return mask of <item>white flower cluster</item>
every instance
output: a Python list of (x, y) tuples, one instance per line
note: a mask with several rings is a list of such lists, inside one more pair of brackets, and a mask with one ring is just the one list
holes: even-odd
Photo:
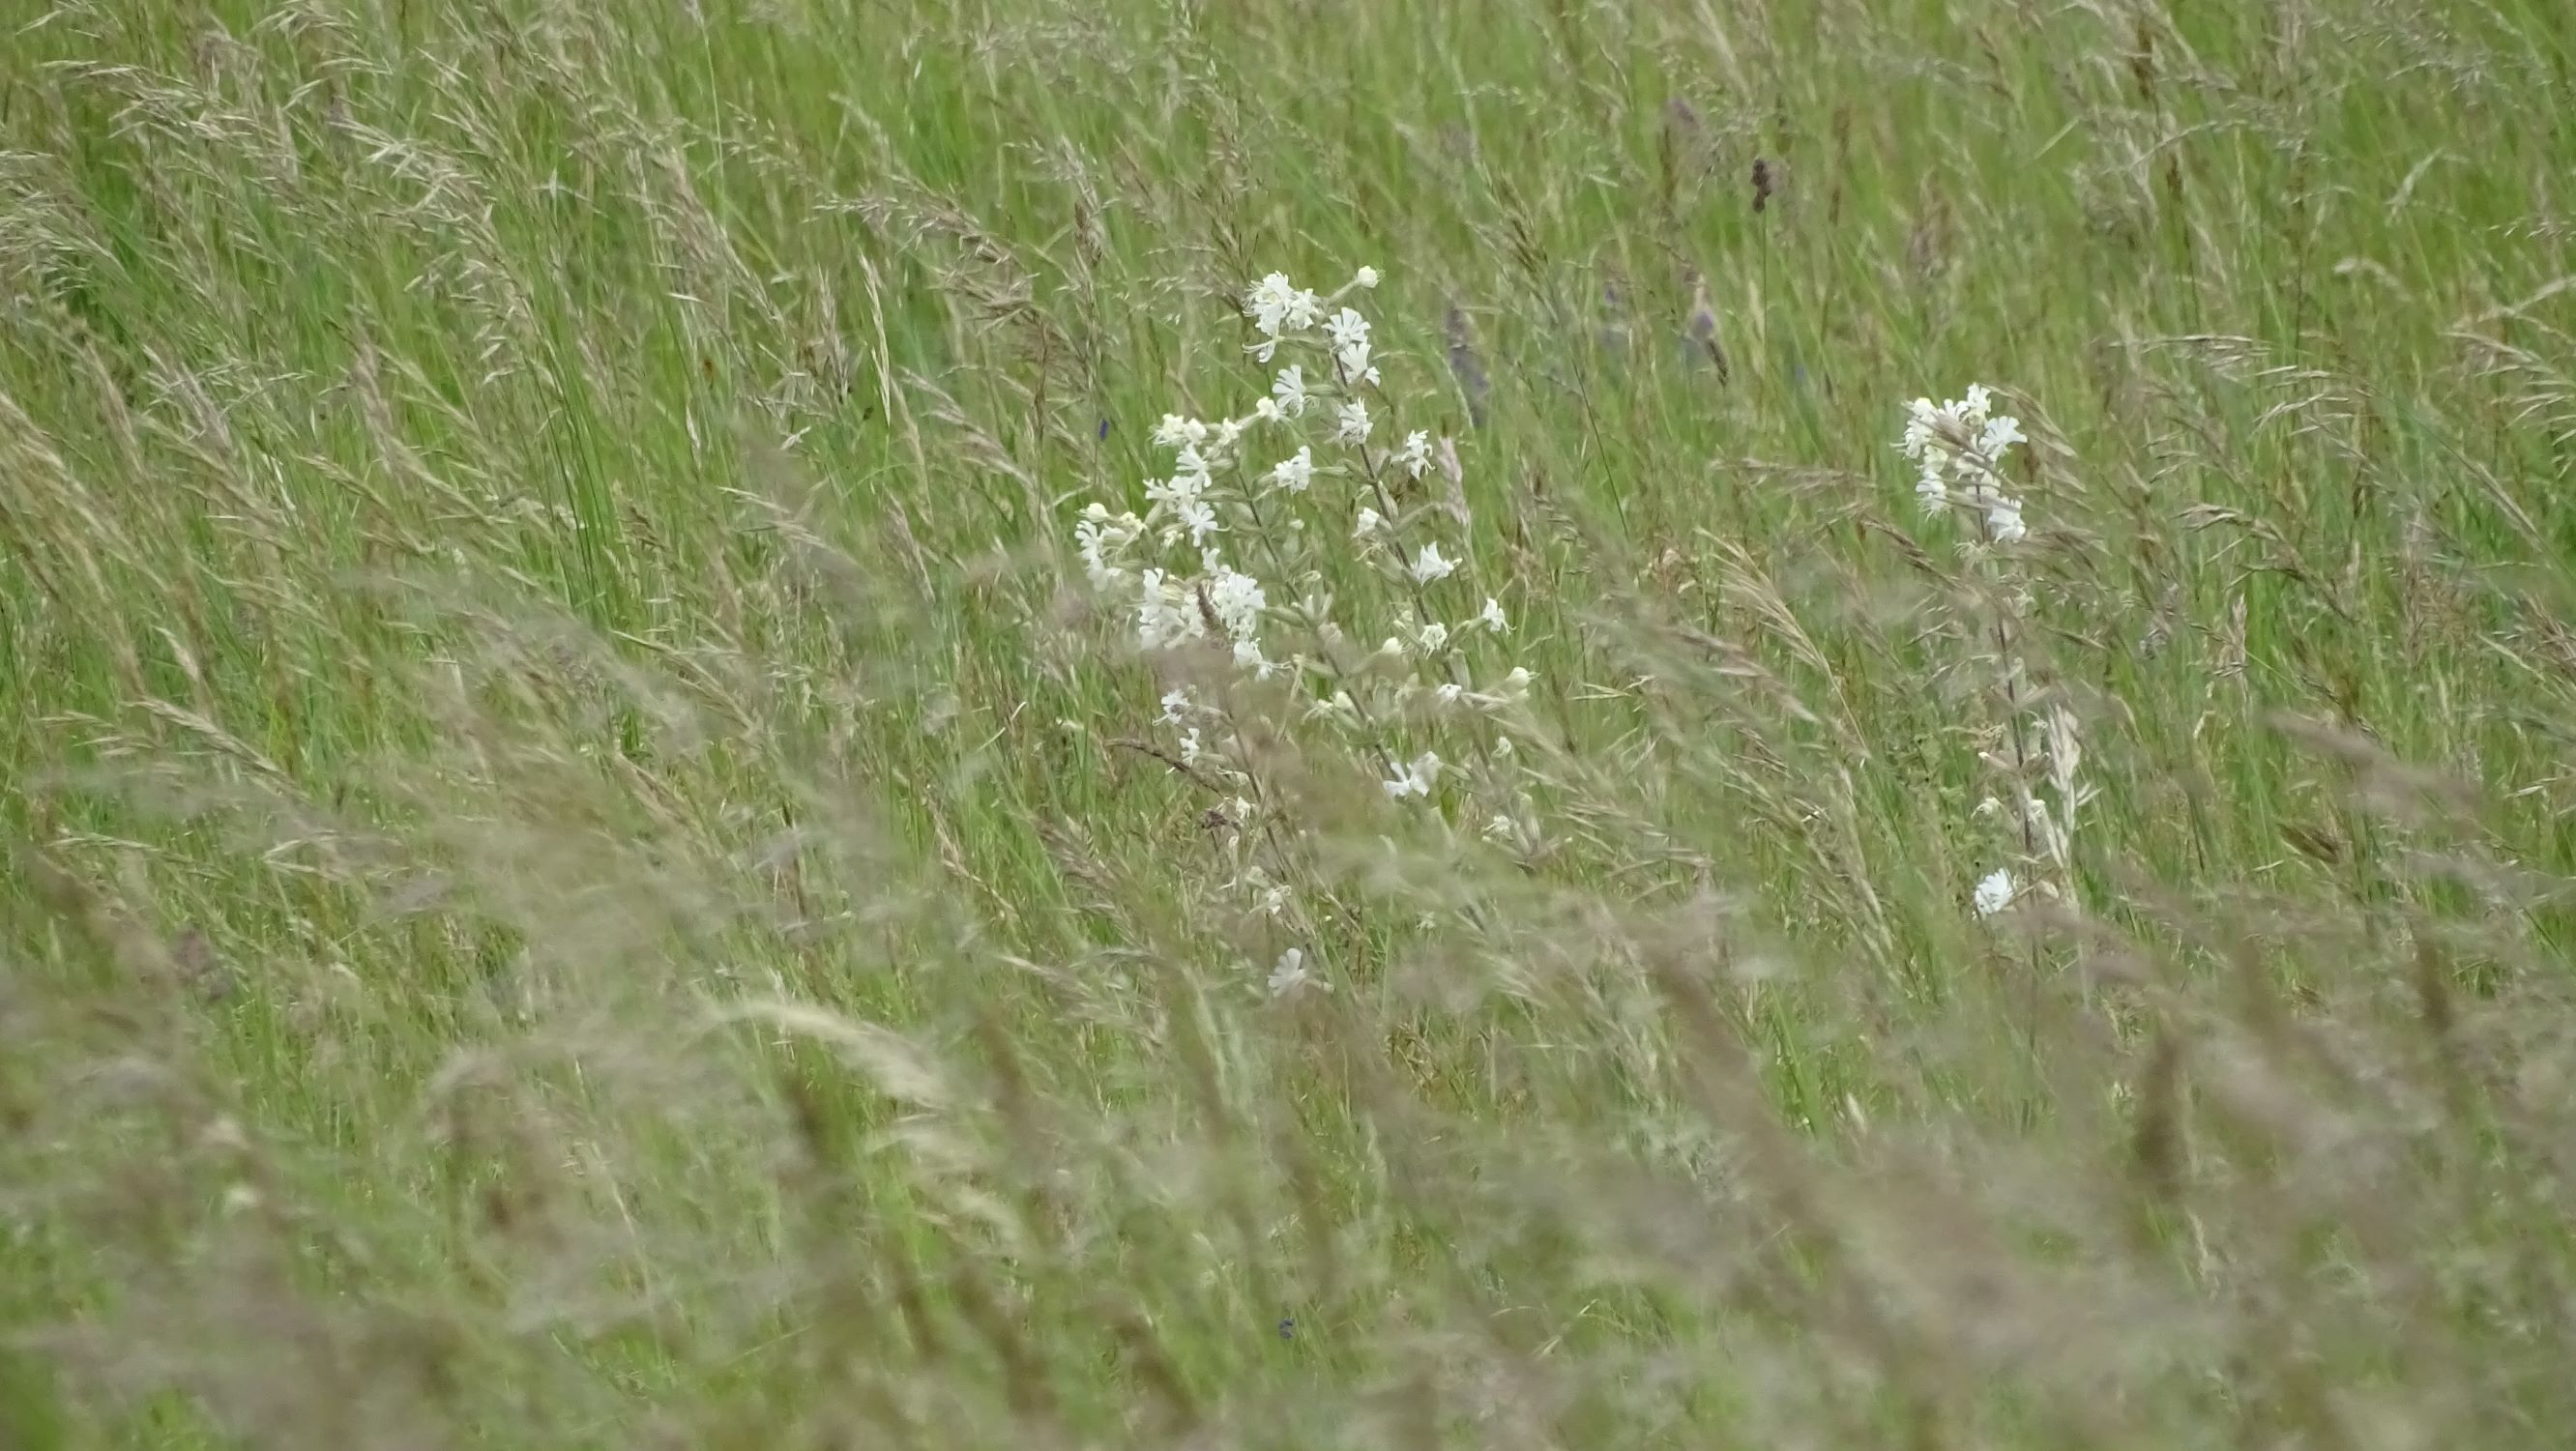
[[(1416, 429), (1392, 449), (1372, 447), (1387, 400), (1368, 319), (1346, 300), (1377, 285), (1376, 271), (1363, 267), (1345, 288), (1324, 297), (1275, 272), (1250, 288), (1242, 308), (1256, 335), (1249, 354), (1275, 371), (1247, 414), (1213, 421), (1168, 414), (1152, 436), (1174, 459), (1170, 477), (1145, 482), (1143, 514), (1089, 503), (1073, 526), (1075, 544), (1091, 586), (1132, 613), (1135, 644), (1146, 653), (1222, 648), (1248, 677), (1281, 682), (1306, 719), (1336, 726), (1383, 772), (1390, 799), (1435, 801), (1445, 768), (1436, 750), (1399, 750), (1397, 735), (1408, 718), (1430, 715), (1436, 735), (1440, 714), (1471, 706), (1489, 716), (1527, 698), (1531, 673), (1515, 666), (1481, 689), (1471, 682), (1470, 641), (1505, 638), (1512, 627), (1499, 600), (1467, 587), (1473, 571), (1457, 541), (1422, 537), (1446, 512), (1423, 493), (1435, 460), (1452, 487), (1460, 478), (1453, 441)], [(1218, 779), (1241, 778), (1226, 711), (1203, 704), (1184, 687), (1164, 696), (1163, 722), (1177, 734), (1181, 761)], [(1345, 537), (1381, 587), (1368, 599), (1335, 598), (1321, 550)], [(1381, 606), (1370, 629), (1357, 628), (1373, 601)], [(1357, 644), (1392, 628), (1376, 652)], [(1245, 457), (1260, 444), (1266, 463)], [(1330, 519), (1355, 520), (1347, 534)]]
[[(1970, 639), (1993, 639), (2002, 719), (1997, 727), (2011, 749), (1985, 753), (1987, 764), (2008, 783), (2019, 840), (2015, 860), (2036, 878), (2025, 882), (2010, 868), (1997, 868), (1978, 881), (1969, 903), (1979, 917), (1993, 917), (2031, 893), (2061, 898), (2073, 884), (2072, 844), (2078, 813), (2096, 794), (2078, 779), (2082, 753), (2075, 715), (2061, 704), (2042, 705), (2026, 683), (2015, 645), (2032, 600), (2008, 554), (1979, 552), (1990, 588), (1978, 596), (1991, 616), (1968, 632)], [(2020, 502), (2003, 492), (2001, 467), (2011, 448), (2027, 439), (2015, 417), (1994, 414), (1992, 392), (1982, 384), (1970, 384), (1962, 398), (1936, 405), (1927, 397), (1908, 403), (1899, 449), (1920, 467), (1915, 493), (1929, 515), (1960, 508), (1981, 515), (1983, 542), (2010, 545), (2028, 536)], [(1989, 796), (1976, 810), (1980, 818), (2005, 818), (2006, 804)]]
[(2027, 535), (2020, 504), (2001, 490), (2003, 459), (2014, 444), (2027, 441), (2016, 418), (1991, 414), (1991, 393), (1983, 384), (1970, 384), (1963, 398), (1936, 406), (1929, 398), (1918, 398), (1907, 406), (1907, 418), (1899, 448), (1921, 468), (1915, 492), (1928, 513), (1939, 513), (1956, 506), (1983, 513), (1986, 536), (1995, 543), (2014, 543)]

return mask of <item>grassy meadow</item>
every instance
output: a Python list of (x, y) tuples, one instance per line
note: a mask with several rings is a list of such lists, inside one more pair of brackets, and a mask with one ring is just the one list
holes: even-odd
[[(17, 0), (0, 20), (0, 1448), (953, 1448), (2558, 1448), (2576, 1439), (2576, 15), (2554, 0), (975, 0)], [(1310, 328), (1265, 364), (1270, 273), (1366, 315), (1373, 356)], [(1213, 505), (1198, 538), (1168, 493), (1203, 458)], [(1921, 502), (1907, 423), (1965, 493)], [(2022, 436), (1972, 449), (1974, 383)], [(1317, 398), (1295, 414), (1275, 374), (1301, 357)]]

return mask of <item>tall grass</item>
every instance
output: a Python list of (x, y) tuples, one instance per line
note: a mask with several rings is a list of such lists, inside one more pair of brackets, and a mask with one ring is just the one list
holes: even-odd
[[(72, 0), (0, 21), (0, 1446), (1247, 1446), (2558, 1447), (2573, 1429), (2576, 770), (2575, 24), (2542, 0), (1803, 4), (571, 4), (556, 0)], [(1155, 702), (1193, 662), (1140, 655), (1067, 543), (1084, 500), (1139, 498), (1164, 413), (1242, 414), (1267, 385), (1239, 301), (1265, 273), (1337, 278), (1366, 263), (1378, 355), (1464, 480), (1440, 514), (1533, 674), (1504, 824), (1467, 771), (1413, 802), (1298, 711), (1247, 709), (1232, 749), (1263, 790), (1258, 827), (1172, 747)], [(2002, 555), (1919, 508), (1897, 440), (1908, 399), (1989, 380), (2028, 433), (2006, 470), (2030, 533)], [(2063, 853), (2041, 850), (2028, 813), (2082, 798)], [(2016, 900), (1981, 916), (1978, 884), (2012, 862)], [(1313, 990), (1266, 990), (1293, 947)]]

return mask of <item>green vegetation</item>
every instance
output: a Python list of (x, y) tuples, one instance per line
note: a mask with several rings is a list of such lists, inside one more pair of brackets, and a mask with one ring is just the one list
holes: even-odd
[[(0, 17), (0, 1447), (578, 1447), (2556, 1448), (2576, 1434), (2576, 767), (2576, 13), (2551, 0), (1968, 0), (854, 4), (852, 0), (69, 0)], [(1190, 650), (1138, 653), (1131, 606), (1092, 589), (1072, 544), (1086, 502), (1143, 511), (1164, 415), (1242, 416), (1270, 385), (1241, 302), (1272, 271), (1327, 291), (1367, 264), (1388, 449), (1417, 428), (1457, 458), (1389, 490), (1462, 566), (1428, 596), (1458, 626), (1465, 676), (1533, 671), (1525, 699), (1353, 725)], [(1987, 382), (2029, 435), (2003, 464), (2029, 535), (1989, 549), (1975, 509), (1927, 516), (1897, 442), (1911, 400)], [(1363, 495), (1314, 419), (1308, 549), (1364, 653), (1420, 598), (1344, 527)], [(1224, 693), (1202, 757), (1157, 716), (1175, 680)], [(1414, 798), (1379, 787), (1418, 748), (1449, 762)], [(1269, 579), (1274, 657), (1300, 646), (1286, 580)]]

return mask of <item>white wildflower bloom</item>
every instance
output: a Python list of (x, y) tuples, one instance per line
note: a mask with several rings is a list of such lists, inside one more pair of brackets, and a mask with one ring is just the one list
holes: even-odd
[(1435, 653), (1446, 647), (1450, 632), (1446, 626), (1438, 622), (1430, 622), (1422, 626), (1417, 637), (1420, 647), (1427, 653)]
[(1286, 417), (1275, 398), (1265, 397), (1256, 401), (1254, 415), (1256, 419), (1265, 422), (1278, 422)]
[(1153, 440), (1158, 446), (1168, 449), (1176, 449), (1186, 444), (1202, 440), (1206, 435), (1206, 427), (1202, 422), (1176, 414), (1166, 414), (1153, 432)]
[(1358, 511), (1353, 537), (1357, 539), (1365, 540), (1383, 529), (1385, 521), (1381, 515), (1371, 507), (1362, 506)]
[(1232, 652), (1235, 665), (1261, 681), (1273, 678), (1283, 667), (1267, 658), (1258, 642), (1250, 639), (1235, 641)]
[(1992, 917), (2010, 905), (2015, 895), (2015, 882), (2007, 869), (1998, 869), (1980, 881), (1975, 888), (1972, 901), (1974, 909), (1980, 917)]
[(1424, 544), (1410, 566), (1410, 572), (1417, 583), (1428, 584), (1447, 577), (1455, 571), (1457, 563), (1442, 556), (1436, 542)]
[(1483, 829), (1483, 835), (1498, 842), (1509, 842), (1519, 834), (1519, 827), (1508, 815), (1497, 814), (1490, 818)]
[(1289, 418), (1302, 417), (1307, 403), (1307, 391), (1300, 366), (1290, 365), (1280, 370), (1272, 384), (1272, 396), (1279, 412)]
[(1205, 754), (1200, 729), (1194, 726), (1187, 729), (1180, 738), (1179, 747), (1180, 758), (1185, 765), (1196, 765)]
[(1420, 479), (1430, 466), (1430, 442), (1428, 434), (1423, 431), (1414, 431), (1408, 434), (1397, 458), (1412, 479)]
[(1252, 350), (1265, 363), (1271, 360), (1284, 334), (1303, 331), (1314, 326), (1322, 315), (1323, 301), (1313, 292), (1296, 288), (1283, 273), (1271, 273), (1253, 288), (1243, 310), (1265, 339)]
[(1929, 398), (1919, 397), (1907, 405), (1907, 420), (1898, 446), (1908, 458), (1921, 458), (1930, 447), (1936, 435), (1939, 411)]
[(1267, 603), (1263, 588), (1253, 577), (1238, 572), (1211, 557), (1205, 560), (1207, 568), (1206, 597), (1208, 606), (1229, 638), (1247, 641), (1257, 634), (1261, 615)]
[(1409, 797), (1428, 798), (1443, 764), (1435, 753), (1425, 752), (1411, 763), (1400, 766), (1382, 785), (1392, 799), (1402, 800)]
[(1362, 265), (1357, 271), (1353, 279), (1354, 285), (1363, 290), (1373, 289), (1380, 283), (1381, 275), (1377, 269), (1371, 266)]
[(1303, 493), (1311, 486), (1314, 469), (1311, 446), (1301, 446), (1295, 455), (1279, 463), (1271, 472), (1271, 480), (1277, 488), (1293, 493)]
[(1407, 653), (1404, 644), (1398, 636), (1388, 636), (1380, 646), (1378, 654), (1392, 658), (1402, 658)]
[(1998, 496), (1987, 505), (1987, 527), (1993, 539), (1999, 543), (2014, 543), (2026, 537), (2027, 531), (2018, 501)]
[(1488, 596), (1475, 623), (1496, 634), (1508, 633), (1508, 622), (1497, 600)]
[(1341, 443), (1355, 446), (1365, 444), (1373, 428), (1373, 424), (1363, 400), (1353, 399), (1343, 404), (1337, 414), (1336, 440)]
[(2014, 445), (2027, 440), (2016, 418), (1991, 415), (1992, 393), (1982, 384), (1971, 384), (1962, 398), (1939, 405), (1920, 397), (1906, 405), (1906, 421), (1897, 447), (1920, 468), (1915, 494), (1928, 514), (1941, 512), (1955, 502), (1986, 511), (1989, 535), (2008, 543), (2026, 535), (2018, 503), (2003, 496), (1998, 486), (2003, 458)]
[(1107, 592), (1121, 588), (1130, 576), (1122, 558), (1125, 550), (1143, 533), (1144, 523), (1131, 512), (1112, 517), (1103, 506), (1094, 501), (1074, 527), (1078, 551), (1088, 577), (1094, 588)]
[(1215, 428), (1215, 446), (1211, 456), (1211, 462), (1222, 462), (1230, 458), (1233, 451), (1239, 443), (1245, 427), (1244, 420), (1228, 418), (1219, 422)]
[(1281, 954), (1267, 980), (1267, 989), (1274, 999), (1306, 987), (1328, 990), (1328, 986), (1313, 976), (1304, 965), (1304, 955), (1301, 949), (1292, 947)]
[(1147, 517), (1165, 520), (1188, 532), (1194, 545), (1204, 548), (1208, 536), (1222, 531), (1222, 526), (1203, 493), (1211, 485), (1204, 459), (1194, 444), (1183, 444), (1181, 451), (1183, 467), (1168, 480), (1148, 481), (1145, 493), (1154, 506)]
[(1326, 320), (1324, 325), (1332, 346), (1336, 351), (1367, 343), (1370, 335), (1370, 326), (1364, 316), (1352, 308), (1345, 307)]
[(1137, 625), (1140, 647), (1149, 650), (1200, 637), (1206, 632), (1204, 622), (1188, 589), (1161, 569), (1147, 569), (1142, 576), (1137, 611)]
[(1436, 687), (1434, 694), (1437, 702), (1444, 707), (1456, 704), (1464, 693), (1463, 687), (1455, 682), (1447, 682)]
[(1375, 383), (1379, 381), (1377, 371), (1371, 364), (1370, 326), (1364, 317), (1354, 309), (1345, 307), (1326, 321), (1325, 325), (1338, 367), (1347, 379)]
[(1196, 708), (1196, 703), (1188, 687), (1184, 685), (1176, 687), (1164, 695), (1161, 700), (1163, 711), (1160, 719), (1167, 724), (1182, 724)]

